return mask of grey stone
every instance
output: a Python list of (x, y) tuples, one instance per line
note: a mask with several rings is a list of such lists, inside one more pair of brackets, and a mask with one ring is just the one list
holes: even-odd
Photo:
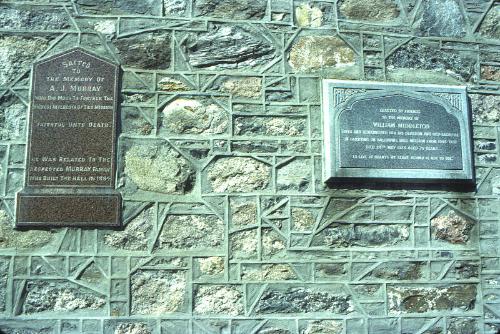
[(208, 180), (214, 192), (249, 192), (255, 190), (261, 190), (267, 188), (270, 178), (270, 167), (267, 165), (261, 162), (251, 158), (241, 157), (224, 157), (215, 161), (208, 171)]
[(199, 249), (213, 249), (221, 246), (224, 236), (224, 224), (217, 216), (211, 215), (169, 215), (166, 220), (159, 238), (158, 249), (178, 249), (182, 250)]
[(258, 244), (257, 232), (256, 228), (251, 230), (248, 230), (236, 232), (230, 235), (230, 259), (247, 259), (256, 258), (257, 254)]
[(500, 96), (498, 95), (469, 94), (471, 101), (472, 107), (473, 121), (479, 123), (500, 123)]
[(200, 271), (202, 274), (209, 275), (216, 275), (220, 274), (224, 272), (224, 258), (222, 257), (218, 257), (214, 256), (216, 257), (199, 258), (198, 260)]
[(299, 4), (295, 9), (295, 18), (296, 24), (300, 27), (319, 27), (322, 25), (323, 15), (323, 11), (319, 8), (311, 5), (307, 3)]
[(300, 72), (312, 72), (327, 68), (344, 67), (354, 65), (355, 59), (355, 54), (349, 46), (342, 40), (335, 36), (304, 36), (298, 38), (291, 47), (289, 54), (289, 63), (292, 68)]
[(319, 291), (302, 287), (292, 287), (285, 290), (281, 290), (270, 288), (265, 291), (257, 303), (255, 311), (258, 314), (273, 314), (326, 312), (340, 314), (347, 314), (353, 311), (354, 309), (350, 296), (344, 295), (337, 295), (329, 292)]
[(229, 116), (223, 108), (214, 102), (208, 99), (196, 99), (179, 98), (168, 104), (163, 110), (163, 120), (162, 125), (168, 132), (178, 134), (217, 134), (224, 133), (227, 129), (229, 121)]
[(249, 281), (280, 281), (293, 280), (297, 279), (297, 275), (294, 272), (291, 266), (287, 264), (270, 264), (268, 265), (263, 265), (257, 268), (250, 269), (246, 268), (242, 272), (242, 280)]
[(152, 333), (150, 329), (146, 324), (142, 323), (120, 323), (116, 328), (114, 332), (114, 334), (150, 334)]
[(489, 11), (485, 17), (480, 27), (479, 32), (483, 36), (491, 38), (496, 39), (500, 38), (500, 5), (494, 5)]
[(24, 138), (26, 129), (27, 108), (19, 99), (11, 95), (6, 95), (0, 98), (0, 140), (14, 140)]
[(477, 288), (475, 284), (455, 284), (455, 285), (432, 287), (396, 286), (387, 286), (387, 293), (389, 309), (389, 314), (414, 313), (422, 313), (434, 311), (454, 310), (465, 311), (469, 311), (475, 308)]
[(180, 16), (184, 15), (187, 9), (187, 1), (185, 0), (163, 0), (163, 10), (165, 15)]
[(234, 123), (234, 131), (236, 135), (245, 135), (250, 136), (255, 135), (278, 136), (301, 136), (305, 134), (307, 128), (306, 119), (302, 118), (282, 117), (264, 117), (255, 116), (251, 117), (236, 117)]
[(344, 0), (339, 3), (339, 10), (341, 15), (346, 18), (354, 20), (372, 21), (381, 22), (393, 20), (399, 16), (400, 12), (399, 6), (397, 4), (394, 0)]
[(120, 249), (136, 251), (141, 250), (146, 250), (148, 245), (149, 235), (155, 223), (154, 220), (154, 212), (151, 208), (141, 212), (140, 214), (128, 223), (123, 231), (117, 231), (104, 235), (104, 243), (109, 246)]
[(373, 270), (368, 276), (374, 278), (380, 279), (395, 280), (417, 280), (423, 278), (423, 271), (425, 263), (421, 262), (385, 262)]
[(478, 322), (477, 318), (471, 318), (461, 317), (459, 318), (452, 318), (448, 320), (447, 333), (460, 334), (479, 334), (480, 332), (478, 328)]
[(257, 205), (253, 202), (244, 202), (240, 203), (237, 203), (231, 206), (231, 221), (234, 226), (249, 225), (253, 225), (257, 223)]
[(277, 174), (277, 186), (279, 190), (284, 190), (299, 191), (303, 192), (308, 190), (311, 178), (311, 168), (309, 160), (305, 159), (295, 159), (287, 164), (279, 168)]
[(176, 151), (168, 146), (144, 145), (134, 145), (125, 154), (125, 165), (124, 172), (138, 188), (147, 191), (174, 194), (181, 194), (191, 191), (194, 181), (194, 169), (189, 162)]
[(385, 224), (381, 225), (375, 224), (358, 224), (360, 225), (334, 223), (322, 231), (314, 238), (313, 243), (315, 246), (323, 245), (331, 247), (347, 247), (352, 246), (369, 247), (395, 245), (402, 243), (409, 239), (409, 229), (407, 225), (399, 224)]
[(136, 67), (142, 69), (165, 69), (169, 68), (171, 60), (170, 38), (170, 34), (166, 33), (141, 33), (134, 35), (114, 40), (113, 43), (118, 50), (118, 54), (123, 65), (131, 67)]
[(0, 36), (0, 86), (6, 86), (14, 83), (13, 80), (30, 69), (31, 65), (38, 55), (47, 48), (50, 39), (39, 37), (2, 36)]
[(54, 238), (54, 234), (52, 231), (36, 230), (19, 231), (14, 229), (5, 211), (0, 210), (0, 249), (10, 248), (27, 249), (34, 249), (41, 248), (51, 243)]
[(464, 36), (466, 32), (466, 21), (460, 8), (460, 4), (455, 0), (427, 0), (422, 2), (420, 10), (415, 23), (416, 34), (420, 36), (460, 37)]
[(190, 64), (195, 68), (218, 69), (251, 69), (268, 62), (275, 57), (275, 48), (268, 41), (261, 37), (259, 33), (242, 26), (215, 25), (206, 33), (202, 33), (197, 36), (192, 35), (186, 46), (186, 51)]
[(230, 285), (205, 285), (203, 286), (198, 286), (195, 291), (194, 296), (194, 312), (198, 314), (207, 315), (220, 315), (235, 316), (243, 314), (244, 310), (243, 301), (243, 295), (238, 286)]
[(292, 208), (291, 216), (293, 227), (296, 230), (301, 231), (305, 231), (310, 230), (314, 227), (315, 223), (315, 218), (311, 211), (308, 210), (303, 208)]
[(161, 0), (145, 0), (141, 1), (129, 0), (76, 0), (77, 7), (82, 13), (89, 14), (128, 14), (151, 15), (161, 15)]
[(184, 271), (166, 270), (140, 270), (131, 275), (131, 301), (132, 305), (131, 310), (132, 314), (137, 315), (157, 315), (166, 314), (178, 311), (182, 311), (186, 298), (186, 274)]
[(245, 98), (257, 98), (261, 96), (262, 86), (262, 79), (259, 77), (246, 77), (236, 78), (238, 77), (226, 79), (222, 84), (221, 91), (229, 93), (236, 97)]
[(343, 333), (343, 326), (341, 321), (333, 320), (314, 320), (308, 322), (307, 327), (300, 331), (300, 334), (339, 334)]
[(6, 307), (7, 295), (7, 287), (9, 271), (9, 265), (10, 261), (6, 258), (4, 258), (0, 257), (0, 313), (5, 311)]
[(431, 224), (434, 238), (444, 240), (451, 243), (456, 244), (462, 244), (466, 243), (469, 239), (471, 230), (474, 224), (473, 222), (460, 215), (458, 215), (453, 211), (452, 211), (446, 215), (441, 215), (436, 217), (431, 220)]
[(401, 47), (388, 57), (387, 64), (389, 70), (396, 68), (419, 69), (442, 73), (462, 81), (466, 81), (470, 80), (476, 68), (474, 68), (476, 61), (472, 56), (455, 52), (441, 50), (429, 45), (416, 43), (412, 41), (406, 44)]
[(35, 10), (25, 6), (8, 7), (0, 6), (0, 26), (4, 29), (18, 29), (41, 30), (53, 30), (64, 29), (70, 27), (69, 18), (64, 11), (47, 10), (42, 7)]
[(209, 16), (230, 19), (261, 19), (265, 16), (268, 0), (194, 0), (193, 2), (194, 12), (195, 16)]
[(89, 290), (71, 283), (65, 283), (50, 281), (28, 281), (25, 288), (25, 295), (22, 306), (22, 314), (31, 314), (43, 312), (75, 312), (79, 310), (102, 310), (107, 302), (102, 297), (97, 295)]
[(44, 322), (29, 320), (17, 321), (19, 320), (2, 320), (0, 331), (1, 334), (54, 334), (56, 325), (52, 322)]

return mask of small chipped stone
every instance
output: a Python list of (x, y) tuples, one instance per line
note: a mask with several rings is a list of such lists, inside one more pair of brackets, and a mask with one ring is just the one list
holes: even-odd
[(224, 270), (224, 258), (222, 257), (210, 257), (206, 258), (200, 258), (198, 259), (200, 268), (200, 270), (203, 274), (212, 275), (216, 275), (222, 273)]
[(270, 176), (270, 167), (267, 165), (261, 162), (251, 158), (241, 157), (225, 157), (217, 160), (211, 167), (208, 172), (208, 179), (214, 192), (248, 192), (265, 189), (268, 185)]
[(194, 298), (195, 302), (194, 312), (198, 314), (208, 315), (206, 314), (235, 316), (243, 314), (244, 309), (243, 306), (243, 296), (241, 292), (237, 287), (230, 285), (210, 285), (208, 286), (201, 286), (197, 288)]
[(435, 238), (447, 241), (454, 244), (461, 243), (461, 244), (465, 243), (469, 240), (470, 236), (470, 232), (474, 224), (462, 216), (458, 215), (453, 211), (452, 211), (446, 215), (437, 216), (431, 220), (431, 226), (432, 226)]

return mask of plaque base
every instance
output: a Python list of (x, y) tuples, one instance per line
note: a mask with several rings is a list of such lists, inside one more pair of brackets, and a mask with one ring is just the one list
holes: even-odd
[(62, 192), (56, 194), (37, 191), (34, 189), (26, 188), (17, 194), (16, 228), (43, 227), (108, 227), (112, 228), (121, 227), (120, 211), (121, 209), (121, 195), (117, 192), (113, 190), (107, 190), (101, 193), (66, 193)]

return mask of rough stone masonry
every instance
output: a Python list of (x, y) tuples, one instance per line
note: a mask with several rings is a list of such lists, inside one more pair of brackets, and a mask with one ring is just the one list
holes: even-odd
[[(225, 333), (230, 334), (500, 334), (500, 2), (493, 0), (169, 0), (39, 0), (0, 1), (0, 333), (175, 334)], [(124, 199), (124, 231), (69, 228), (21, 231), (13, 230), (14, 197), (23, 184), (30, 66), (34, 61), (80, 45), (123, 66), (117, 186)], [(472, 105), (477, 186), (475, 191), (384, 190), (327, 188), (321, 180), (322, 160), (321, 78), (468, 85)]]

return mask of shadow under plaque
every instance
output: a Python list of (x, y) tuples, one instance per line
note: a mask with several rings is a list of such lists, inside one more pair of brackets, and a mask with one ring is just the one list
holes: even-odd
[(425, 189), (473, 190), (475, 180), (473, 164), (470, 110), (465, 86), (452, 86), (328, 80), (323, 80), (324, 151), (324, 162), (323, 177), (327, 185), (349, 186), (362, 182), (371, 187), (381, 189), (399, 187), (413, 187)]
[(118, 101), (120, 66), (80, 48), (75, 48), (34, 63), (32, 71), (26, 170), (25, 177), (25, 186), (16, 196), (16, 228), (42, 227), (121, 227), (121, 196), (115, 189), (117, 111)]

